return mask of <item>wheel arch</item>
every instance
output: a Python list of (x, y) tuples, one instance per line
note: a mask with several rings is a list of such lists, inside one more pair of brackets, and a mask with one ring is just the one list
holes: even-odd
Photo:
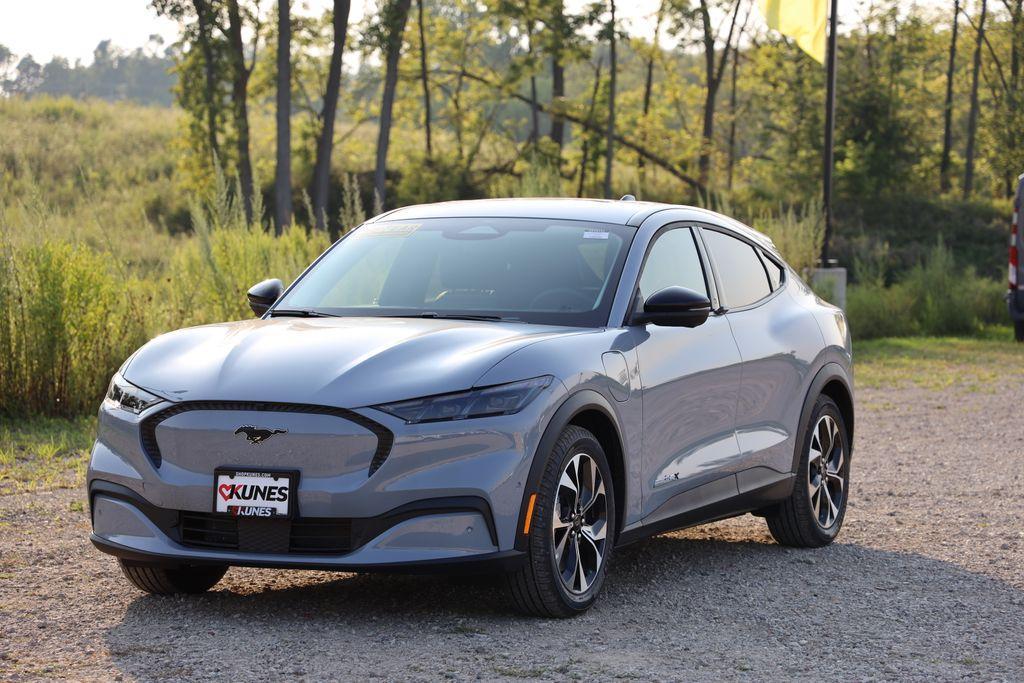
[(594, 390), (586, 389), (570, 395), (555, 412), (545, 429), (534, 455), (524, 490), (517, 523), (514, 548), (518, 550), (526, 550), (528, 537), (523, 533), (529, 508), (530, 497), (538, 491), (547, 456), (562, 432), (568, 425), (576, 425), (593, 433), (604, 450), (612, 471), (616, 520), (616, 534), (621, 530), (626, 506), (626, 494), (627, 486), (625, 460), (620, 427), (615, 412), (610, 403), (604, 396)]
[(807, 426), (815, 404), (819, 396), (827, 395), (838, 405), (848, 432), (851, 455), (853, 448), (855, 414), (852, 384), (848, 373), (839, 363), (830, 362), (821, 367), (811, 382), (801, 412), (798, 432), (791, 471), (797, 472), (801, 455), (802, 435)]

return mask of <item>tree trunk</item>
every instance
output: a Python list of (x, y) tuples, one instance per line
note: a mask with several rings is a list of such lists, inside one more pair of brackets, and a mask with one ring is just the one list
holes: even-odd
[(247, 108), (247, 86), (250, 72), (245, 62), (245, 51), (242, 35), (242, 21), (238, 0), (227, 0), (229, 24), (228, 31), (232, 69), (232, 111), (235, 130), (237, 151), (237, 169), (246, 221), (253, 222), (253, 177), (250, 153), (250, 139)]
[(426, 160), (430, 161), (432, 157), (431, 104), (429, 89), (427, 47), (425, 38), (424, 15), (424, 0), (417, 0), (420, 49), (420, 67), (423, 95)]
[(317, 143), (317, 150), (313, 176), (311, 201), (316, 228), (322, 230), (327, 229), (327, 206), (334, 127), (340, 90), (343, 55), (347, 33), (347, 28), (350, 10), (350, 0), (335, 0), (333, 7), (333, 45), (321, 117), (321, 127)]
[(984, 41), (984, 27), (987, 10), (987, 0), (981, 0), (981, 8), (977, 31), (977, 37), (974, 54), (968, 130), (963, 191), (963, 198), (969, 198), (973, 192), (974, 178), (975, 147), (979, 110), (979, 100), (978, 96), (982, 55), (982, 48)]
[[(532, 72), (531, 67), (530, 83), (531, 119), (530, 140), (535, 152), (539, 139), (539, 103), (537, 89), (536, 74)], [(534, 51), (533, 40), (533, 29), (532, 18), (528, 15), (526, 18), (527, 26), (526, 30), (527, 36), (527, 45), (528, 53), (532, 60)]]
[(398, 78), (398, 67), (406, 24), (412, 0), (393, 0), (387, 9), (388, 19), (386, 46), (385, 82), (384, 81), (377, 147), (375, 175), (375, 203), (381, 207), (385, 207), (386, 195), (386, 165), (392, 119), (392, 113)]
[(274, 192), (275, 220), (275, 233), (280, 236), (291, 222), (292, 211), (290, 146), (291, 142), (291, 78), (290, 45), (291, 32), (290, 19), (290, 0), (278, 0), (277, 78), (276, 93), (276, 126), (277, 132), (275, 182)]
[[(660, 50), (659, 44), (660, 30), (664, 16), (665, 1), (662, 0), (657, 11), (656, 22), (651, 50), (646, 63), (641, 122), (642, 122), (641, 135), (641, 143), (646, 145), (648, 141), (647, 120), (649, 112), (653, 86), (653, 78), (655, 62), (655, 57)], [(638, 182), (637, 194), (642, 198), (644, 190), (646, 174), (646, 161), (641, 155), (637, 160)]]
[(960, 5), (959, 0), (954, 0), (954, 12), (946, 78), (946, 91), (944, 107), (944, 130), (942, 154), (940, 164), (940, 192), (947, 193), (951, 187), (950, 173), (952, 138), (952, 122), (955, 66), (959, 11)]
[(205, 84), (204, 97), (206, 109), (208, 144), (210, 151), (212, 168), (220, 163), (220, 153), (217, 132), (216, 76), (212, 43), (212, 26), (213, 22), (209, 7), (208, 0), (194, 0), (194, 7), (197, 15), (200, 47), (203, 55)]
[[(594, 129), (594, 118), (596, 107), (596, 99), (599, 89), (601, 78), (602, 63), (599, 59), (595, 72), (594, 82), (586, 119), (587, 126)], [(589, 151), (589, 136), (584, 136), (582, 144), (580, 168), (577, 194), (580, 199), (583, 195)]]
[(731, 86), (729, 104), (730, 121), (728, 137), (727, 178), (727, 188), (730, 192), (733, 188), (734, 171), (736, 152), (736, 121), (738, 105), (737, 88), (739, 56), (737, 46), (737, 52), (734, 56), (731, 69)]
[(615, 113), (617, 74), (617, 60), (616, 9), (615, 0), (609, 0), (610, 14), (609, 47), (610, 70), (608, 116), (606, 138), (604, 185), (604, 198), (612, 198), (613, 170), (615, 134)]
[[(551, 99), (552, 109), (558, 111), (564, 102), (565, 94), (565, 66), (562, 62), (562, 46), (558, 45), (551, 53)], [(562, 157), (562, 147), (565, 143), (565, 120), (559, 115), (551, 114), (551, 129), (548, 135), (558, 146), (558, 163), (561, 167)], [(554, 14), (555, 32), (559, 40), (568, 33), (565, 23), (565, 3), (559, 0), (554, 5)]]
[(703, 120), (701, 144), (698, 162), (698, 181), (705, 188), (709, 186), (714, 130), (714, 120), (717, 95), (728, 60), (732, 39), (741, 3), (737, 0), (734, 6), (730, 27), (721, 58), (716, 65), (715, 44), (715, 30), (711, 21), (707, 0), (700, 0), (700, 10), (703, 32), (706, 91), (703, 109)]

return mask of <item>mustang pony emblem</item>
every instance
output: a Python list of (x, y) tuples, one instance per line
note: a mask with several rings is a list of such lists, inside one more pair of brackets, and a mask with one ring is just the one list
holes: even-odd
[(252, 425), (242, 425), (234, 433), (235, 435), (244, 434), (249, 442), (257, 446), (276, 434), (282, 434), (287, 433), (287, 430), (277, 429), (272, 430), (268, 429), (258, 428)]

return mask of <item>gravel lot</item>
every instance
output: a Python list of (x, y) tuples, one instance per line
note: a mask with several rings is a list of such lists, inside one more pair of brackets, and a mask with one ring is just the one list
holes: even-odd
[(603, 597), (590, 613), (571, 621), (533, 620), (510, 615), (496, 583), (486, 580), (376, 576), (232, 569), (213, 593), (195, 598), (156, 598), (136, 592), (122, 579), (113, 559), (95, 552), (87, 540), (88, 522), (81, 490), (0, 496), (0, 679), (60, 678), (113, 680), (305, 678), (312, 679), (562, 678), (713, 679), (801, 679), (820, 675), (845, 680), (1024, 680), (1024, 436), (1024, 384), (983, 386), (980, 390), (871, 389), (860, 392), (851, 507), (839, 543), (815, 552), (784, 549), (772, 542), (762, 521), (751, 516), (658, 537), (617, 554)]

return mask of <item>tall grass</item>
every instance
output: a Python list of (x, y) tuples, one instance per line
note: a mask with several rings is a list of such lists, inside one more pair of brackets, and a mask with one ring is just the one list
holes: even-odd
[(126, 357), (153, 335), (183, 326), (250, 317), (245, 298), (247, 288), (261, 279), (277, 276), (288, 282), (329, 245), (327, 235), (295, 227), (276, 238), (259, 223), (248, 224), (232, 194), (222, 182), (212, 200), (192, 207), (196, 238), (175, 243), (162, 268), (144, 278), (134, 274), (129, 263), (112, 251), (95, 248), (81, 241), (47, 239), (37, 244), (7, 241), (0, 246), (0, 414), (79, 415), (97, 407), (109, 378)]

